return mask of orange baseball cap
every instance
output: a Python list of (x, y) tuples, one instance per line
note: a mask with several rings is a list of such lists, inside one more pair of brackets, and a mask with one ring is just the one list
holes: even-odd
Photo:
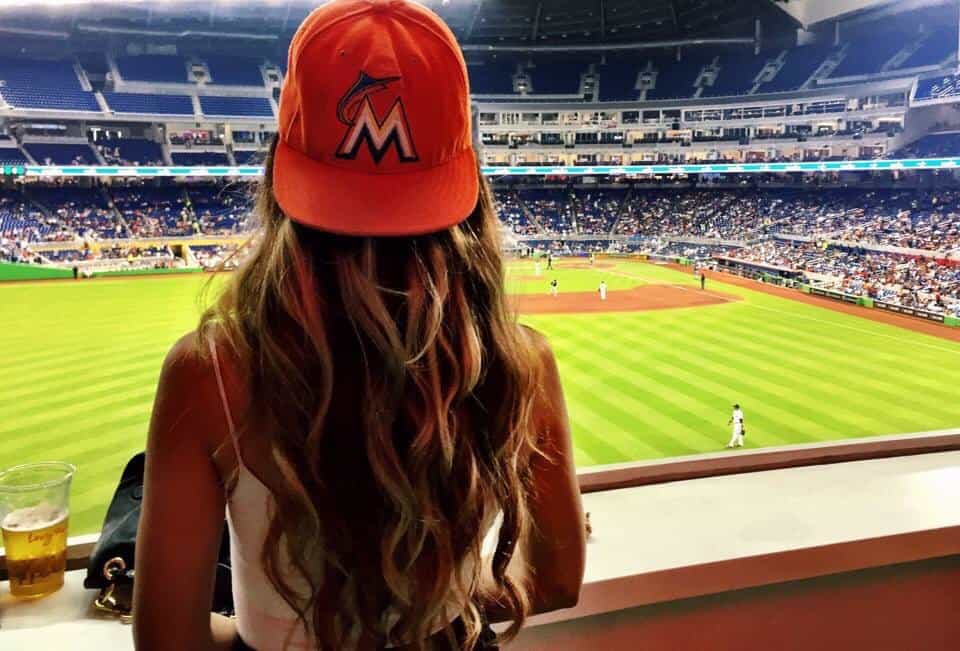
[(300, 224), (335, 233), (360, 236), (408, 236), (444, 230), (466, 219), (476, 206), (479, 190), (477, 163), (472, 141), (468, 75), (462, 53), (451, 31), (435, 13), (408, 0), (335, 0), (313, 11), (299, 27), (290, 45), (286, 78), (281, 92), (278, 141), (274, 162), (273, 190), (277, 200), (287, 216)]

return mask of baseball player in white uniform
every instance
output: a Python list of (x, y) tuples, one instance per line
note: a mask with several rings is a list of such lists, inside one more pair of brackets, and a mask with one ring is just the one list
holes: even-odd
[(730, 420), (728, 422), (728, 426), (732, 424), (733, 428), (731, 438), (726, 448), (743, 447), (744, 443), (744, 419), (743, 412), (739, 405), (735, 403)]
[(558, 283), (557, 279), (553, 279), (550, 283), (550, 295), (554, 297), (558, 296)]
[(540, 277), (541, 275), (541, 263), (538, 259), (535, 263), (535, 276)]
[(600, 300), (605, 301), (607, 294), (607, 287), (605, 281), (601, 280), (599, 287), (599, 292)]

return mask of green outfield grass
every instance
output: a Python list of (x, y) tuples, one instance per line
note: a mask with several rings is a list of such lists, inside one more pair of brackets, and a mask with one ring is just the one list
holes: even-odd
[[(743, 299), (715, 306), (630, 313), (527, 315), (522, 320), (548, 335), (558, 358), (574, 432), (577, 462), (584, 466), (722, 450), (729, 435), (726, 423), (732, 403), (740, 402), (745, 410), (748, 448), (960, 426), (960, 401), (956, 401), (956, 381), (960, 374), (960, 344), (734, 286), (711, 282), (711, 288)], [(71, 533), (76, 534), (97, 530), (123, 464), (133, 453), (142, 449), (160, 364), (170, 344), (195, 324), (199, 311), (198, 296), (207, 276), (175, 277), (0, 285), (0, 373), (4, 379), (0, 402), (0, 467), (41, 459), (65, 460), (79, 465), (72, 498)], [(567, 270), (561, 268), (534, 280), (532, 263), (513, 265), (509, 285), (511, 291), (546, 293), (549, 278), (558, 277), (561, 291), (594, 291), (602, 278), (612, 291), (650, 282), (695, 287), (692, 276), (649, 264), (622, 262), (610, 270)]]

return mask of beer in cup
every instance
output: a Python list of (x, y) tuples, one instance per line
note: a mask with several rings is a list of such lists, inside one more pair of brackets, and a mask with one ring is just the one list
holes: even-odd
[(57, 591), (63, 584), (65, 567), (69, 509), (69, 489), (75, 466), (57, 461), (19, 465), (0, 472), (0, 525), (12, 595), (20, 597), (39, 597)]

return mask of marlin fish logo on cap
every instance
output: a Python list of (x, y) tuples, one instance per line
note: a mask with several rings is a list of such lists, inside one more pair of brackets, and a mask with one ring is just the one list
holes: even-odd
[(379, 164), (391, 145), (396, 146), (398, 156), (402, 162), (413, 162), (418, 160), (401, 98), (397, 97), (382, 120), (378, 117), (370, 98), (371, 94), (386, 90), (392, 82), (398, 81), (401, 77), (374, 78), (362, 71), (357, 80), (338, 103), (337, 116), (340, 121), (349, 127), (342, 140), (336, 154), (339, 158), (355, 159), (362, 145), (366, 143), (375, 163)]
[(463, 55), (450, 29), (430, 9), (409, 0), (334, 0), (311, 12), (291, 41), (286, 75), (279, 102), (278, 141), (273, 162), (273, 191), (280, 206), (290, 219), (310, 227), (349, 236), (409, 236), (444, 230), (466, 219), (476, 209), (479, 193), (479, 172), (473, 143), (468, 79)]

